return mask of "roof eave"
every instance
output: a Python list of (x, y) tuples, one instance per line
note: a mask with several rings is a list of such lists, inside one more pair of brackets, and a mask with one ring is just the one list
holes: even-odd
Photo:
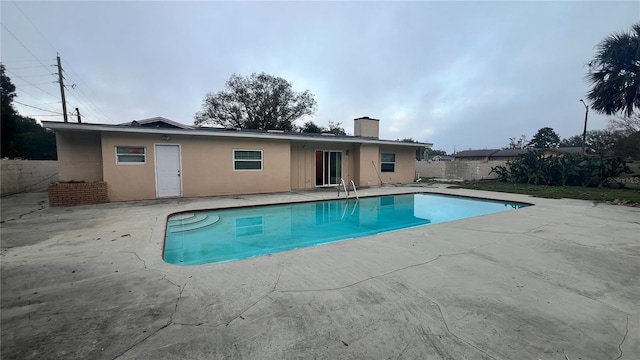
[(193, 129), (155, 128), (115, 126), (111, 126), (99, 124), (84, 124), (44, 121), (42, 123), (44, 127), (56, 131), (75, 131), (98, 132), (132, 133), (141, 134), (175, 135), (196, 136), (204, 136), (234, 138), (247, 138), (277, 140), (289, 140), (298, 141), (321, 142), (358, 143), (401, 146), (420, 147), (430, 147), (434, 144), (428, 143), (416, 143), (400, 142), (389, 140), (370, 139), (357, 137), (302, 137), (294, 135), (267, 133), (253, 133), (237, 131), (212, 131)]

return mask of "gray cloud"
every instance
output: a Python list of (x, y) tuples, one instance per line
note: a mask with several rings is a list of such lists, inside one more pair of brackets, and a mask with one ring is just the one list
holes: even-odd
[[(640, 14), (638, 2), (309, 2), (223, 2), (35, 2), (15, 3), (2, 2), (2, 22), (37, 57), (50, 65), (59, 50), (70, 80), (78, 83), (77, 89), (68, 89), (70, 107), (79, 106), (89, 121), (116, 123), (160, 115), (189, 124), (207, 92), (220, 91), (231, 73), (266, 72), (289, 79), (297, 90), (309, 89), (318, 99), (317, 123), (342, 122), (347, 131), (352, 131), (352, 118), (365, 115), (381, 119), (381, 137), (392, 139), (412, 137), (446, 150), (505, 146), (510, 136), (533, 135), (540, 127), (551, 126), (564, 138), (581, 132), (584, 109), (578, 101), (590, 88), (584, 79), (586, 64), (594, 54), (594, 46), (609, 33), (628, 29)], [(53, 76), (37, 78), (44, 70), (3, 28), (2, 59), (8, 69), (27, 79), (53, 81)], [(9, 74), (18, 86), (19, 100), (28, 104), (56, 102), (57, 84), (32, 86)], [(590, 128), (604, 128), (606, 117), (590, 113)], [(19, 11), (18, 6), (45, 36), (41, 35)], [(35, 69), (19, 69), (27, 65), (36, 65)], [(18, 107), (24, 115), (32, 111)], [(62, 27), (57, 20), (68, 19)], [(47, 105), (52, 112), (57, 105)]]

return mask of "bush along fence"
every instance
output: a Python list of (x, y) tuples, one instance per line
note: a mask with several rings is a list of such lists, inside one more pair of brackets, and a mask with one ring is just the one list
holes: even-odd
[(532, 150), (510, 161), (504, 166), (492, 167), (491, 172), (497, 174), (499, 180), (515, 183), (524, 183), (540, 185), (571, 186), (593, 186), (602, 187), (608, 179), (616, 177), (623, 173), (630, 173), (630, 169), (622, 158), (610, 158), (587, 156), (572, 154), (565, 154), (555, 157), (544, 157), (542, 153)]

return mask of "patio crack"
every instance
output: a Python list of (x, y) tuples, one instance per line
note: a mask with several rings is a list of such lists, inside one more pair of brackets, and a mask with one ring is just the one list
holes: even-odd
[(405, 346), (400, 353), (396, 359), (397, 360), (399, 360), (403, 355), (416, 337), (418, 336), (418, 332), (416, 330), (416, 334), (415, 334), (410, 338)]
[(473, 229), (465, 227), (448, 225), (446, 227), (455, 229), (466, 230), (475, 232), (479, 232), (495, 234), (502, 234), (519, 235), (523, 235), (530, 234), (541, 228), (552, 225), (555, 225), (551, 223), (546, 223), (548, 224), (543, 224), (527, 230), (525, 231), (507, 231), (501, 230), (479, 229)]
[(440, 304), (430, 297), (426, 296), (437, 308), (439, 313), (441, 317), (447, 333), (481, 353), (490, 358), (495, 360), (499, 360), (498, 359), (480, 348), (471, 342), (457, 335), (450, 330), (448, 323), (441, 308)]
[[(136, 252), (128, 251), (119, 251), (122, 253), (127, 253), (135, 255), (139, 261), (141, 261), (143, 263), (144, 269), (147, 269), (146, 261), (140, 258), (140, 257)], [(176, 285), (175, 283), (174, 285)]]
[(168, 321), (163, 325), (145, 337), (136, 342), (119, 354), (114, 357), (114, 360), (121, 357), (130, 351), (150, 338), (164, 329), (165, 329), (173, 324), (173, 318), (177, 311), (184, 290), (187, 285), (187, 282), (181, 287), (178, 285), (165, 278), (162, 278), (168, 281), (172, 284), (178, 286), (180, 290), (173, 310), (169, 317)]
[(355, 286), (368, 281), (380, 278), (405, 270), (412, 268), (423, 266), (438, 260), (442, 257), (455, 256), (468, 254), (472, 251), (478, 248), (489, 245), (494, 243), (487, 243), (466, 251), (456, 253), (442, 254), (439, 255), (434, 258), (424, 262), (414, 264), (399, 268), (377, 275), (366, 278), (347, 285), (337, 287), (329, 288), (313, 289), (291, 290), (278, 290), (279, 293), (293, 293), (314, 292), (333, 291), (340, 290)]
[(628, 331), (629, 317), (627, 314), (626, 321), (626, 329), (622, 339), (620, 343), (618, 344), (619, 354), (614, 360), (617, 360), (621, 358), (623, 354), (622, 348), (621, 347), (624, 342), (625, 341), (628, 334)]
[(16, 217), (10, 218), (5, 220), (1, 220), (0, 223), (1, 224), (6, 222), (15, 221), (21, 219), (25, 216), (32, 214), (39, 211), (43, 210), (45, 208), (40, 204), (39, 203), (39, 208), (35, 210), (28, 211), (28, 212), (21, 214)]
[[(242, 309), (236, 314), (232, 316), (230, 320), (225, 323), (225, 326), (229, 326), (235, 319), (242, 317), (243, 314), (259, 303), (273, 293), (277, 291), (277, 287), (284, 269), (284, 267), (280, 265), (280, 271), (279, 271), (275, 281), (271, 287), (271, 289), (255, 301)], [(215, 325), (218, 326), (220, 325)]]
[(474, 255), (481, 259), (488, 261), (502, 268), (509, 270), (513, 270), (532, 275), (538, 280), (569, 292), (571, 293), (599, 303), (628, 315), (629, 313), (625, 310), (615, 305), (608, 303), (607, 302), (591, 296), (587, 293), (583, 291), (569, 287), (569, 286), (556, 281), (553, 281), (543, 276), (543, 272), (538, 273), (522, 266), (504, 263), (490, 256), (477, 252), (471, 250), (469, 251), (470, 255)]

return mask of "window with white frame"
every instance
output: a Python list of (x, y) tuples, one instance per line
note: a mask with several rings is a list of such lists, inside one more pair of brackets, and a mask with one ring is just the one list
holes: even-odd
[(262, 150), (237, 150), (233, 149), (234, 159), (234, 170), (245, 171), (261, 171), (263, 168), (263, 154)]
[(115, 146), (116, 156), (116, 164), (146, 164), (146, 148), (139, 146)]
[(395, 154), (393, 153), (382, 153), (381, 156), (381, 172), (395, 172)]

